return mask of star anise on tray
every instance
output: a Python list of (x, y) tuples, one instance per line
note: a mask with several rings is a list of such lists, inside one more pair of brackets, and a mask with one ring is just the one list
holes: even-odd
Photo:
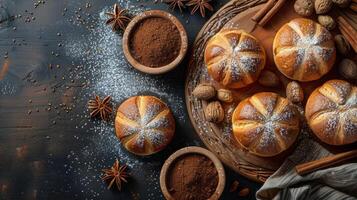
[(197, 11), (199, 10), (202, 17), (205, 17), (206, 9), (210, 11), (213, 11), (213, 7), (211, 6), (209, 2), (212, 0), (191, 0), (185, 5), (189, 6), (193, 6), (193, 9), (191, 11), (191, 15), (192, 15)]
[(130, 21), (131, 20), (129, 16), (128, 18), (127, 11), (128, 10), (120, 8), (117, 4), (114, 4), (114, 8), (113, 13), (107, 12), (106, 13), (109, 17), (109, 18), (106, 22), (107, 25), (110, 25), (111, 23), (113, 31), (117, 31), (119, 28), (123, 30), (125, 30), (125, 29), (127, 25)]
[(111, 168), (105, 169), (102, 170), (104, 174), (100, 178), (104, 181), (109, 181), (108, 189), (110, 189), (114, 183), (114, 181), (119, 191), (121, 191), (121, 186), (122, 188), (123, 183), (127, 183), (127, 179), (129, 176), (127, 172), (126, 171), (127, 165), (120, 165), (118, 159), (116, 159), (116, 160)]
[(165, 0), (164, 2), (168, 4), (169, 4), (170, 9), (174, 10), (177, 7), (180, 11), (182, 14), (182, 9), (185, 8), (185, 2), (189, 1), (187, 0)]
[(100, 116), (100, 118), (104, 120), (108, 120), (109, 118), (109, 116), (112, 112), (113, 111), (111, 105), (110, 100), (111, 102), (111, 97), (109, 96), (105, 97), (102, 101), (99, 96), (95, 96), (95, 99), (93, 99), (89, 100), (88, 105), (89, 110), (91, 111), (90, 114), (91, 117), (95, 117)]

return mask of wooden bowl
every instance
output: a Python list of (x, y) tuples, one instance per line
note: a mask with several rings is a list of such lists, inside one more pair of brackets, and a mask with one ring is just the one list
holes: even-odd
[(171, 165), (180, 157), (184, 155), (191, 154), (200, 154), (205, 156), (209, 158), (213, 162), (218, 174), (218, 182), (216, 190), (213, 194), (209, 199), (210, 200), (218, 200), (220, 197), (224, 189), (225, 185), (226, 178), (225, 177), (225, 172), (222, 164), (220, 160), (211, 152), (206, 149), (199, 147), (191, 146), (193, 147), (186, 147), (179, 150), (172, 154), (165, 162), (161, 170), (160, 177), (160, 186), (162, 191), (165, 198), (169, 200), (173, 200), (173, 198), (170, 193), (167, 187), (167, 174), (170, 169)]
[[(181, 23), (176, 17), (169, 13), (164, 11), (158, 10), (150, 10), (139, 14), (131, 20), (126, 29), (123, 36), (123, 46), (124, 54), (128, 61), (133, 67), (142, 72), (150, 74), (162, 74), (167, 72), (175, 68), (183, 59), (187, 51), (188, 47), (188, 40), (186, 31)], [(177, 28), (180, 34), (181, 40), (181, 46), (180, 51), (177, 57), (170, 63), (166, 65), (159, 67), (152, 67), (146, 66), (138, 62), (133, 56), (130, 50), (129, 45), (131, 34), (135, 28), (137, 24), (143, 20), (152, 17), (161, 17), (166, 19), (172, 22)]]

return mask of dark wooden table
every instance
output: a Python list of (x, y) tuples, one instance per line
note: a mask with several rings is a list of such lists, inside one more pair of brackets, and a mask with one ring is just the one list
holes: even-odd
[[(188, 32), (190, 44), (206, 20), (196, 15), (191, 17), (188, 10), (182, 14), (176, 11), (170, 11), (167, 5), (159, 2), (136, 0), (50, 0), (40, 1), (20, 0), (0, 0), (0, 160), (0, 199), (163, 199), (159, 185), (159, 175), (162, 164), (171, 153), (185, 146), (202, 145), (192, 127), (187, 115), (184, 100), (184, 86), (187, 58), (176, 70), (161, 76), (150, 76), (137, 72), (128, 65), (122, 55), (120, 33), (113, 33), (110, 28), (104, 25), (105, 19), (104, 11), (109, 10), (116, 1), (123, 7), (129, 7), (130, 13), (134, 14), (149, 9), (161, 9), (169, 11), (179, 18)], [(101, 97), (110, 94), (113, 98), (114, 109), (125, 99), (133, 95), (142, 94), (153, 94), (166, 101), (174, 112), (177, 125), (176, 135), (172, 144), (162, 152), (149, 157), (137, 157), (125, 151), (115, 137), (113, 121), (107, 123), (89, 118), (86, 103), (95, 93)], [(129, 166), (131, 177), (121, 193), (115, 189), (108, 190), (100, 178), (101, 169), (110, 167), (116, 158)], [(227, 187), (221, 199), (239, 199), (237, 193), (229, 193), (229, 187), (234, 180), (238, 180), (242, 186), (252, 189), (249, 199), (254, 199), (255, 191), (261, 186), (227, 169)], [(229, 0), (217, 0), (213, 6), (217, 9)]]

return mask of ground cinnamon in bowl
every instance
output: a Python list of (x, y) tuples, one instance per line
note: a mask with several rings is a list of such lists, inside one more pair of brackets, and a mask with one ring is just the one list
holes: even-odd
[(180, 52), (181, 46), (181, 38), (180, 33), (176, 25), (169, 20), (165, 18), (161, 17), (150, 17), (144, 19), (137, 24), (129, 37), (129, 48), (130, 52), (136, 61), (145, 66), (152, 67), (152, 68), (161, 67), (167, 65), (173, 61), (177, 58)]
[(219, 179), (217, 170), (212, 160), (205, 156), (200, 154), (192, 153), (190, 154), (182, 155), (174, 162), (172, 164), (168, 171), (166, 182), (168, 190), (174, 200), (206, 200), (210, 198), (215, 192), (218, 184)]

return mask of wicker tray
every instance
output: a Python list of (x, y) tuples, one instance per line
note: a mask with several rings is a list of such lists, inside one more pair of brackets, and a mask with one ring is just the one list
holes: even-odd
[[(263, 182), (273, 173), (277, 170), (284, 160), (293, 150), (295, 146), (280, 155), (269, 158), (264, 158), (256, 156), (242, 150), (232, 136), (231, 123), (231, 115), (236, 105), (243, 99), (257, 92), (264, 91), (273, 91), (285, 97), (285, 87), (290, 81), (276, 69), (273, 61), (272, 48), (273, 39), (278, 29), (284, 24), (292, 19), (299, 17), (293, 10), (293, 1), (287, 1), (279, 11), (269, 22), (264, 28), (253, 24), (250, 18), (262, 7), (266, 0), (232, 0), (223, 7), (206, 23), (197, 36), (193, 48), (192, 56), (189, 64), (185, 89), (186, 102), (189, 115), (193, 125), (196, 131), (205, 145), (221, 159), (221, 161), (237, 172), (254, 181)], [(221, 86), (211, 79), (208, 74), (203, 61), (204, 50), (208, 39), (222, 29), (231, 27), (237, 27), (251, 33), (261, 41), (267, 52), (267, 63), (266, 68), (276, 73), (279, 77), (282, 84), (280, 88), (265, 88), (256, 83), (246, 88), (233, 91), (235, 99), (235, 103), (223, 105), (226, 113), (226, 119), (222, 124), (218, 125), (206, 121), (203, 111), (206, 106), (207, 102), (198, 100), (191, 95), (193, 90), (200, 82), (209, 82), (220, 88)], [(302, 84), (306, 98), (316, 87), (322, 85), (325, 81), (336, 78), (343, 79), (337, 74), (336, 66), (329, 73), (319, 80)], [(305, 134), (309, 132), (308, 128), (304, 129)], [(300, 108), (303, 110), (304, 105)]]

